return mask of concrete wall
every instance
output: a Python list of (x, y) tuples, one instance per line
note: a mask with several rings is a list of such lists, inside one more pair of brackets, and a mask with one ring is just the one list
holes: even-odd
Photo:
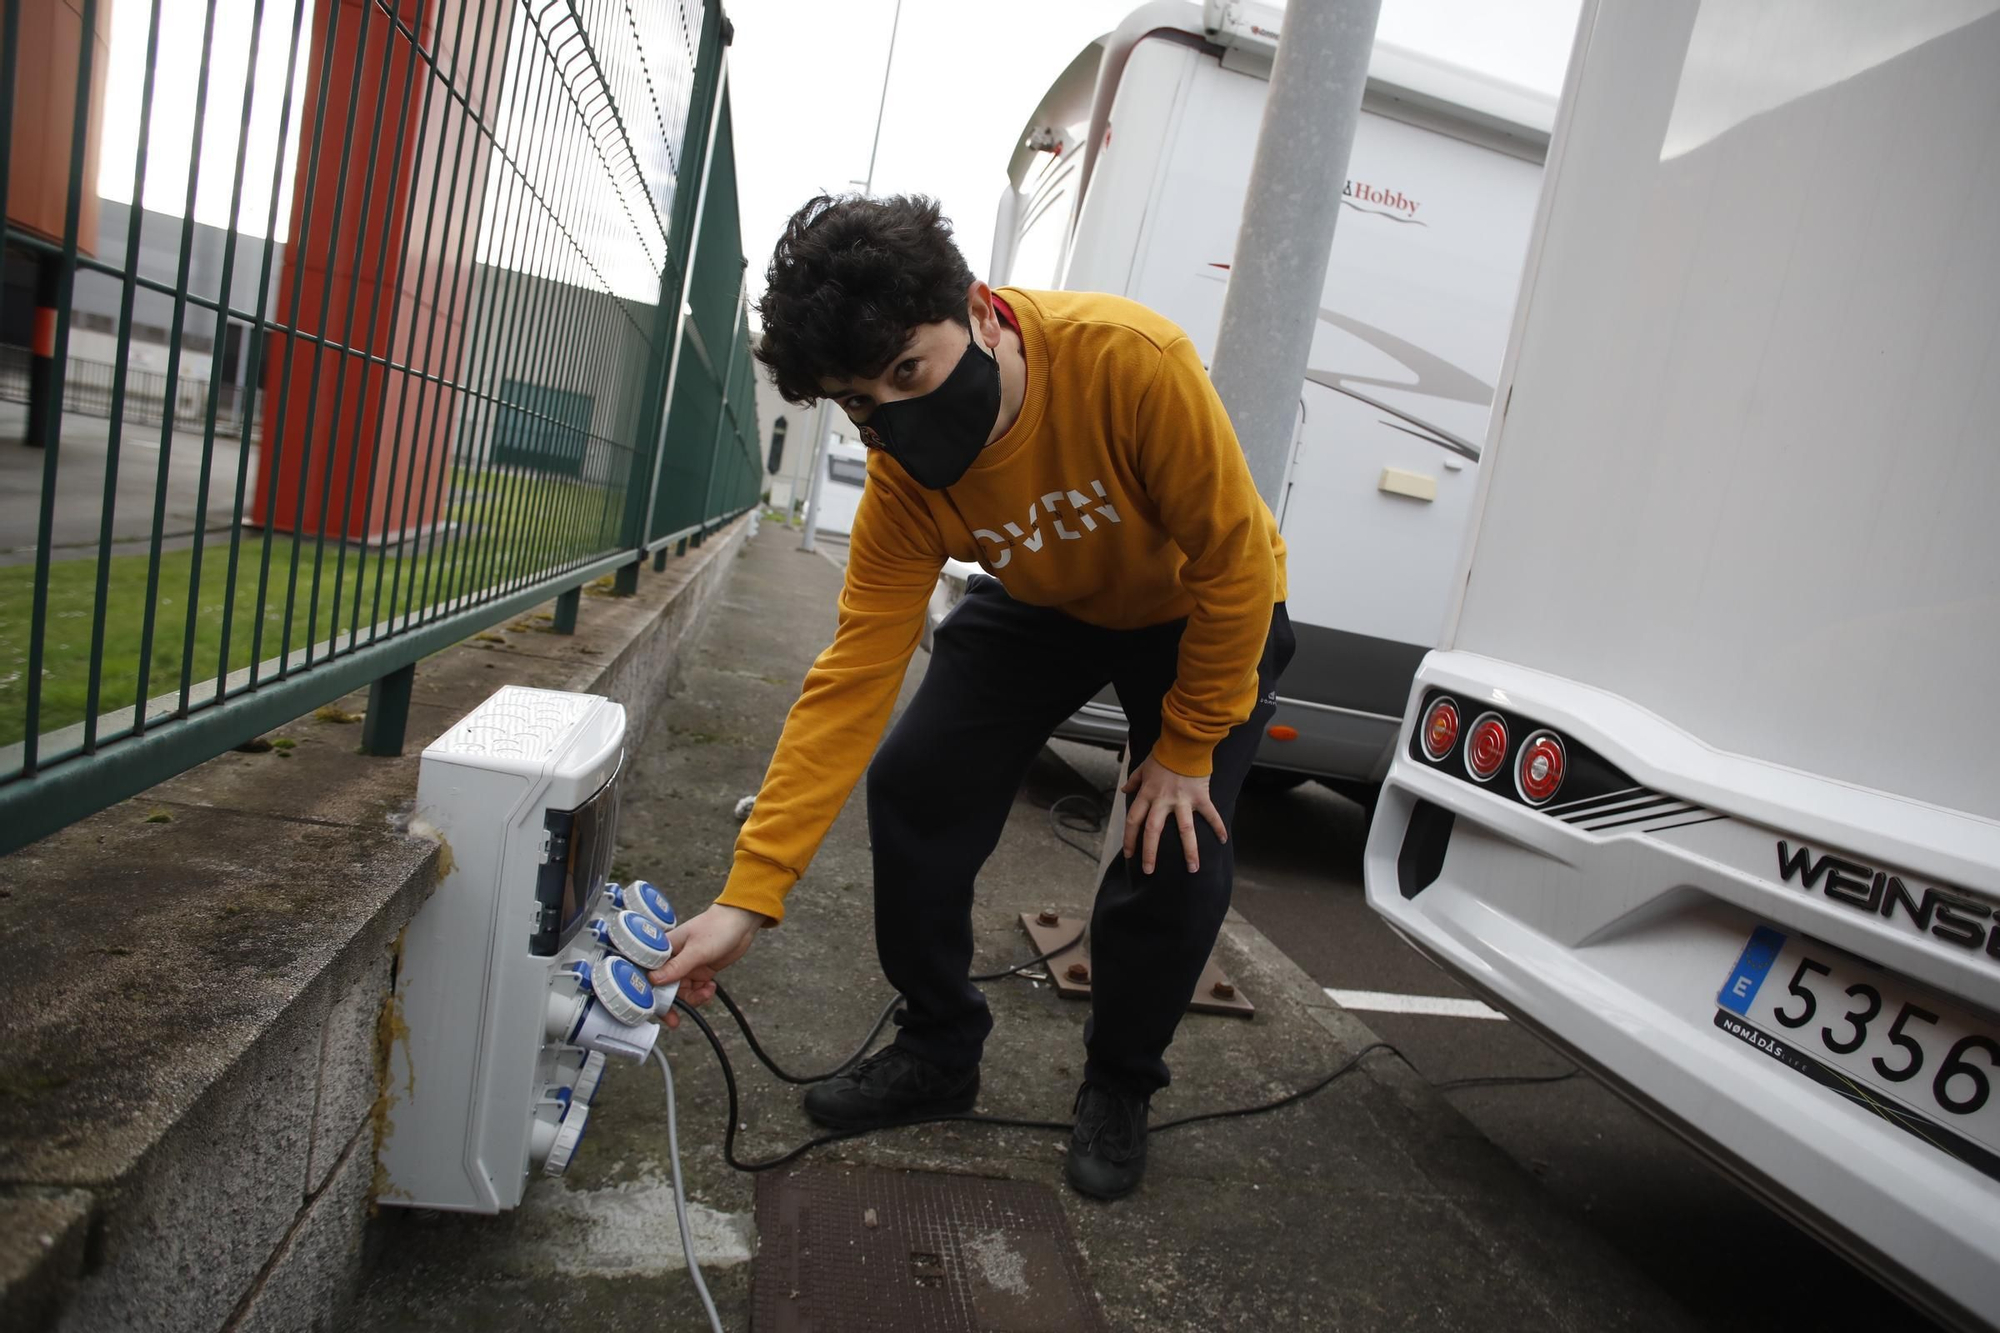
[[(467, 341), (457, 378), (482, 398), (501, 399), (509, 383), (581, 396), (589, 402), (588, 438), (584, 443), (583, 480), (599, 485), (621, 485), (633, 455), (623, 445), (650, 451), (654, 441), (638, 422), (658, 306), (541, 276), (479, 264), (473, 269), (472, 294), (466, 305), (479, 329)], [(454, 429), (455, 456), (463, 461), (484, 462), (493, 443), (496, 422), (503, 408), (462, 395)]]
[[(811, 471), (813, 426), (818, 413), (815, 406), (799, 407), (786, 402), (760, 371), (756, 393), (762, 431), (760, 446), (767, 466), (765, 484), (770, 493), (770, 504), (782, 513), (803, 514)], [(859, 432), (842, 412), (829, 406), (826, 421), (830, 438), (859, 445)], [(787, 436), (780, 467), (775, 471), (768, 468), (771, 429), (781, 416), (787, 423)]]
[[(781, 512), (790, 512), (795, 505), (802, 506), (805, 498), (805, 481), (809, 471), (812, 437), (811, 425), (816, 412), (814, 407), (799, 407), (784, 401), (760, 366), (757, 375), (756, 402), (759, 420), (759, 450), (766, 467), (765, 487), (770, 493), (770, 504)], [(781, 418), (786, 424), (786, 435), (779, 468), (769, 468), (772, 432)]]
[[(231, 275), (229, 305), (244, 311), (255, 310), (267, 250), (271, 251), (264, 313), (275, 310), (285, 247), (261, 237), (238, 233)], [(145, 277), (170, 284), (176, 281), (185, 218), (145, 209), (142, 216), (137, 272)], [(190, 247), (188, 290), (210, 299), (218, 297), (228, 230), (196, 222)], [(78, 274), (72, 310), (80, 321), (88, 315), (87, 327), (114, 331), (123, 296), (121, 279), (87, 271)], [(174, 298), (145, 288), (134, 288), (132, 321), (134, 345), (148, 344), (147, 353), (162, 359), (173, 318)], [(132, 207), (115, 200), (101, 198), (96, 256), (109, 264), (125, 264)], [(184, 304), (181, 314), (184, 356), (190, 352), (206, 357), (214, 347), (215, 314), (197, 306)]]

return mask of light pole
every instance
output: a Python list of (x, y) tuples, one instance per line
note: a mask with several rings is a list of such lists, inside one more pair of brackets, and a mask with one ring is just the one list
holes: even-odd
[[(818, 506), (828, 436), (826, 399), (820, 398), (814, 416), (814, 449), (800, 550), (808, 552), (816, 550)], [(867, 175), (862, 183), (864, 196), (872, 194), (872, 181), (875, 168), (886, 101), (900, 21), (901, 0), (896, 0), (880, 95)]]
[(871, 146), (870, 160), (863, 190), (864, 195), (872, 194), (872, 180), (875, 167), (888, 86), (899, 28), (902, 0), (897, 0), (892, 20), (892, 29), (880, 94), (875, 132)]
[[(1300, 389), (1312, 341), (1382, 0), (1295, 0), (1286, 7), (1209, 374), (1235, 429), (1259, 492), (1274, 513), (1280, 512)], [(1211, 2), (1210, 12), (1228, 8)]]
[(814, 433), (811, 470), (808, 477), (806, 502), (803, 518), (803, 533), (799, 549), (804, 552), (815, 552), (818, 520), (818, 504), (825, 463), (826, 416), (827, 408), (826, 401), (823, 397), (818, 402), (810, 419)]

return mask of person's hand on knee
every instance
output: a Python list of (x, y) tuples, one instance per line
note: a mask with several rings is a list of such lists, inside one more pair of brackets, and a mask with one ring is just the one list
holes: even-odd
[(1171, 771), (1149, 755), (1120, 789), (1129, 797), (1122, 850), (1129, 859), (1138, 853), (1144, 874), (1154, 872), (1157, 848), (1168, 819), (1173, 819), (1178, 831), (1189, 873), (1197, 872), (1200, 864), (1194, 820), (1198, 814), (1212, 827), (1220, 841), (1227, 843), (1228, 835), (1223, 820), (1210, 799), (1208, 776), (1193, 777)]

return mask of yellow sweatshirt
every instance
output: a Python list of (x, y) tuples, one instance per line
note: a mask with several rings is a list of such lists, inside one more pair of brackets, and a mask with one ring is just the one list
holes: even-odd
[(739, 841), (721, 902), (781, 919), (783, 898), (804, 870), (874, 752), (923, 629), (930, 597), (946, 556), (978, 563), (1015, 598), (1115, 630), (1186, 619), (1175, 684), (1164, 698), (1157, 760), (1189, 777), (1209, 774), (1212, 748), (1254, 708), (1259, 663), (1274, 604), (1285, 597), (1284, 546), (1196, 350), (1177, 326), (1135, 302), (1105, 294), (999, 290), (1018, 320), (1028, 382), (1019, 417), (948, 492), (923, 489), (880, 449), (869, 456), (867, 484), (854, 522), (835, 638), (806, 676)]

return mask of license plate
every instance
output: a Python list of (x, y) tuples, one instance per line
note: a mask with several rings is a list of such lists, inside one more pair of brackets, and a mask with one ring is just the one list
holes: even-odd
[(1718, 995), (1715, 1024), (1721, 1031), (1992, 1178), (2000, 1178), (2000, 1026), (1906, 980), (1814, 940), (1758, 926)]

